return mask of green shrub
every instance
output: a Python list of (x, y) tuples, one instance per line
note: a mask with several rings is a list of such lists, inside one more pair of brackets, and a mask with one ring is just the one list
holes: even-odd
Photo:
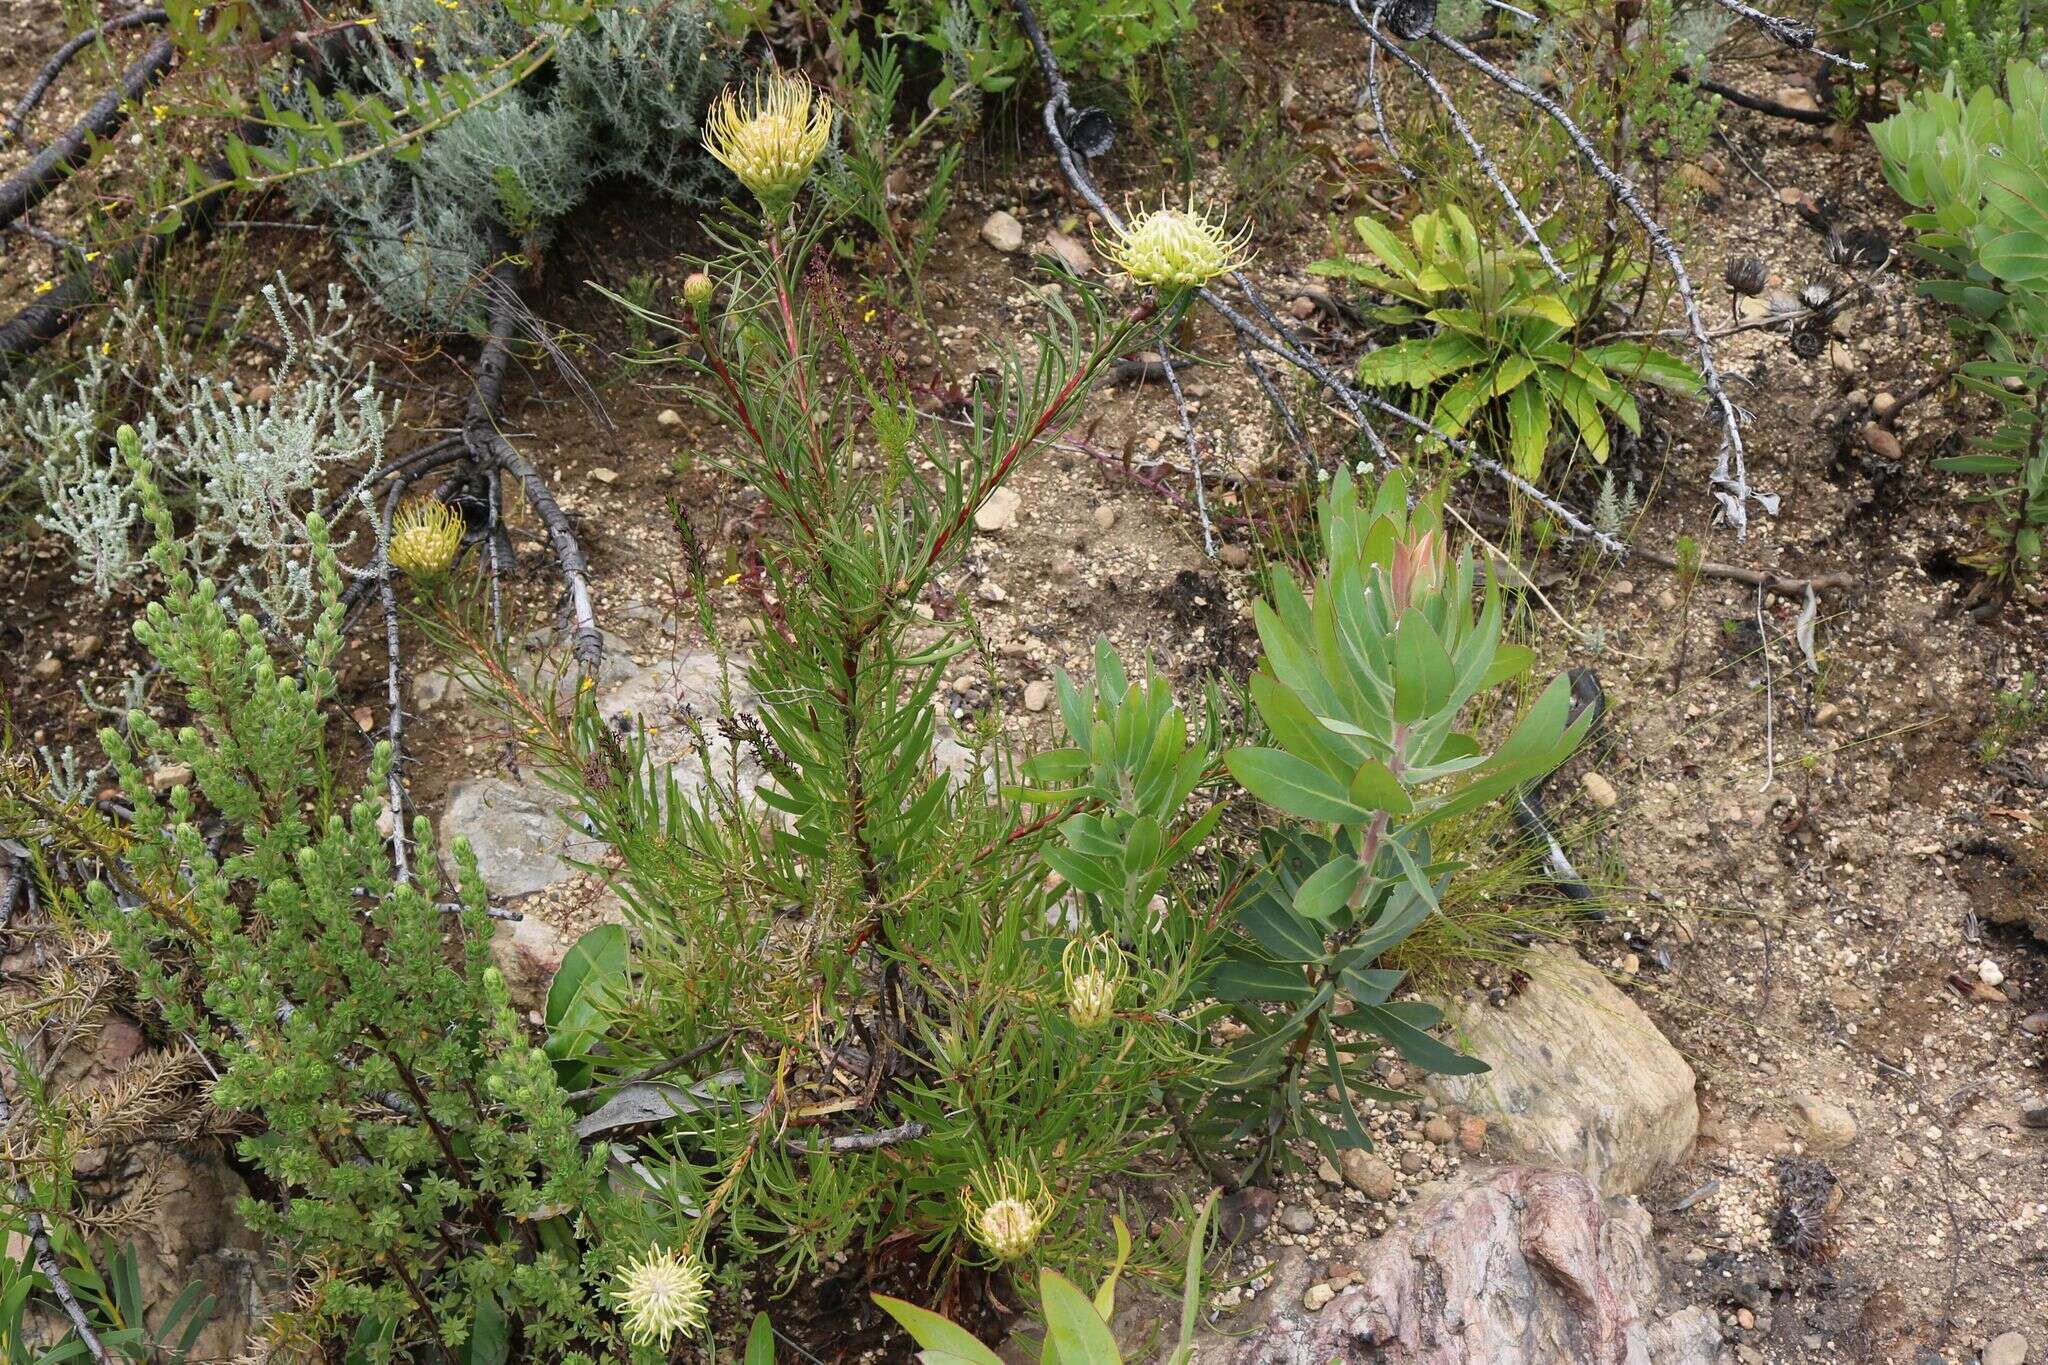
[[(559, 1351), (608, 1339), (590, 1289), (612, 1262), (570, 1220), (600, 1201), (603, 1154), (584, 1152), (546, 1058), (527, 1042), (490, 960), (482, 885), (466, 848), (459, 849), (459, 905), (445, 909), (431, 869), (407, 877), (380, 822), (390, 756), (381, 747), (359, 787), (343, 793), (323, 742), (341, 619), (338, 575), (319, 518), (309, 518), (318, 606), (297, 649), (302, 676), (281, 668), (253, 617), (232, 618), (212, 584), (195, 576), (131, 431), (120, 433), (167, 586), (135, 629), (192, 714), (175, 729), (138, 710), (100, 737), (135, 814), (127, 836), (95, 851), (107, 874), (88, 887), (86, 916), (108, 935), (143, 999), (213, 1061), (212, 1103), (259, 1124), (239, 1149), (278, 1197), (246, 1201), (240, 1213), (284, 1248), (303, 1281), (303, 1306), (272, 1322), (278, 1336), (309, 1347), (345, 1341), (361, 1360), (446, 1358), (475, 1337), (479, 1360), (514, 1334), (534, 1349)], [(163, 796), (152, 776), (175, 767), (190, 776)], [(609, 1230), (632, 1245), (640, 1225), (621, 1215)], [(37, 818), (76, 832), (89, 826), (44, 809)], [(412, 831), (416, 848), (431, 846), (424, 820)]]
[(2015, 63), (2007, 69), (2005, 97), (1987, 86), (1962, 98), (1952, 77), (1940, 91), (1923, 91), (1892, 117), (1872, 127), (1887, 177), (1900, 196), (1920, 210), (1904, 220), (1918, 235), (1911, 248), (1943, 276), (1921, 281), (1921, 292), (1957, 309), (1965, 344), (1982, 347), (1988, 358), (1961, 366), (1959, 382), (1993, 400), (2000, 413), (1994, 432), (1968, 453), (1936, 461), (1939, 467), (1990, 481), (1977, 498), (1991, 505), (1993, 549), (1982, 561), (2000, 582), (2038, 570), (2048, 521), (2048, 439), (2043, 407), (2048, 401), (2048, 76), (2031, 64)]

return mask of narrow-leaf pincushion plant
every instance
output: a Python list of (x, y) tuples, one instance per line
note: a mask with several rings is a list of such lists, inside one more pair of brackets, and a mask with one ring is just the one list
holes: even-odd
[[(603, 1159), (581, 1150), (570, 1110), (545, 1058), (526, 1041), (488, 954), (490, 926), (473, 857), (459, 845), (459, 908), (445, 912), (431, 874), (415, 882), (394, 868), (380, 822), (390, 756), (381, 746), (352, 798), (342, 796), (325, 747), (323, 708), (332, 697), (342, 615), (339, 574), (318, 516), (307, 519), (318, 596), (307, 634), (296, 642), (302, 675), (281, 667), (253, 617), (232, 618), (211, 583), (194, 575), (131, 428), (119, 437), (156, 540), (153, 556), (166, 586), (134, 628), (191, 713), (176, 729), (139, 710), (100, 736), (134, 813), (124, 846), (102, 851), (107, 878), (88, 887), (89, 912), (171, 1030), (196, 1042), (217, 1074), (211, 1102), (260, 1125), (239, 1150), (276, 1190), (276, 1200), (245, 1200), (241, 1214), (287, 1249), (305, 1287), (300, 1306), (271, 1323), (279, 1338), (315, 1350), (346, 1341), (351, 1359), (456, 1361), (471, 1334), (511, 1333), (553, 1359), (614, 1339), (580, 1284), (587, 1255), (564, 1211), (590, 1209), (598, 1198)], [(151, 772), (184, 765), (192, 779), (161, 797)]]
[[(738, 580), (760, 622), (749, 659), (734, 662), (733, 704), (714, 728), (691, 721), (701, 771), (685, 774), (651, 760), (645, 735), (620, 736), (586, 704), (570, 725), (505, 696), (580, 807), (579, 823), (620, 855), (617, 885), (636, 935), (631, 972), (607, 1002), (609, 1030), (586, 1058), (602, 1095), (677, 1057), (696, 1060), (664, 1093), (676, 1117), (630, 1147), (650, 1175), (646, 1198), (706, 1263), (733, 1266), (763, 1256), (790, 1277), (841, 1254), (918, 1247), (952, 1276), (964, 1265), (1023, 1266), (1085, 1255), (1095, 1184), (1170, 1143), (1160, 1088), (1189, 1085), (1206, 1064), (1192, 1017), (1210, 936), (1185, 906), (1168, 905), (1148, 937), (1129, 937), (1045, 871), (1055, 820), (1018, 808), (996, 778), (1011, 766), (993, 739), (974, 737), (944, 764), (934, 705), (947, 672), (969, 655), (965, 631), (917, 609), (944, 592), (975, 530), (974, 513), (1075, 417), (1096, 376), (1163, 311), (1151, 297), (1118, 318), (1092, 289), (1067, 281), (1043, 332), (1001, 361), (957, 430), (924, 419), (880, 341), (860, 331), (817, 250), (831, 223), (805, 205), (791, 168), (807, 166), (829, 114), (805, 96), (769, 92), (725, 106), (712, 132), (758, 205), (714, 230), (721, 252), (685, 284), (686, 320), (655, 319), (692, 343), (691, 392), (728, 434), (711, 458), (766, 501), (758, 564)], [(1169, 837), (1144, 845), (1138, 859), (1185, 856)], [(1153, 868), (1133, 864), (1133, 890), (1151, 882)]]
[(1283, 567), (1274, 574), (1271, 600), (1254, 609), (1264, 655), (1249, 692), (1271, 742), (1230, 751), (1226, 765), (1248, 793), (1294, 823), (1263, 831), (1263, 857), (1235, 904), (1239, 936), (1209, 983), (1248, 1031), (1231, 1058), (1209, 1118), (1225, 1140), (1257, 1139), (1253, 1170), (1271, 1166), (1289, 1135), (1307, 1136), (1328, 1152), (1370, 1144), (1357, 1110), (1360, 1098), (1398, 1099), (1375, 1080), (1370, 1063), (1383, 1045), (1424, 1070), (1456, 1074), (1485, 1069), (1430, 1035), (1441, 1014), (1426, 1002), (1393, 1000), (1402, 972), (1375, 965), (1436, 912), (1456, 867), (1432, 857), (1431, 830), (1555, 768), (1579, 742), (1586, 722), (1569, 723), (1569, 679), (1556, 677), (1495, 747), (1458, 728), (1471, 702), (1528, 672), (1531, 651), (1502, 641), (1502, 602), (1492, 575), (1478, 591), (1470, 552), (1448, 559), (1438, 496), (1421, 497), (1411, 509), (1405, 480), (1390, 475), (1369, 504), (1347, 474), (1339, 474), (1321, 504), (1324, 568), (1306, 587)]

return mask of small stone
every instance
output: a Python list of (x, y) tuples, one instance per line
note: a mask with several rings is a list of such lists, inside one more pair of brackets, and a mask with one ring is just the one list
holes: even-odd
[(1828, 357), (1831, 367), (1839, 374), (1846, 376), (1854, 376), (1861, 367), (1854, 351), (1838, 342), (1830, 342), (1828, 349)]
[(61, 676), (63, 669), (62, 662), (53, 655), (36, 662), (30, 670), (31, 675), (39, 681), (48, 682), (53, 681)]
[(1488, 1129), (1487, 1120), (1476, 1116), (1465, 1116), (1459, 1120), (1457, 1127), (1458, 1146), (1465, 1155), (1474, 1156), (1481, 1154), (1484, 1148)]
[(1317, 1176), (1323, 1183), (1333, 1186), (1339, 1186), (1344, 1183), (1343, 1178), (1327, 1156), (1319, 1157), (1317, 1169)]
[(587, 471), (589, 477), (602, 484), (610, 485), (616, 482), (620, 476), (616, 470), (606, 466), (596, 466)]
[(375, 727), (375, 717), (373, 709), (365, 704), (354, 708), (351, 713), (351, 717), (361, 732), (367, 734)]
[(1001, 585), (993, 580), (984, 579), (976, 586), (976, 597), (981, 601), (987, 603), (1000, 603), (1008, 600), (1009, 594)]
[(2031, 1036), (2041, 1036), (2048, 1035), (2048, 1011), (2032, 1013), (2019, 1021), (2020, 1029)]
[(275, 391), (274, 385), (266, 382), (253, 385), (250, 389), (248, 395), (248, 401), (252, 404), (261, 404), (269, 402), (273, 396)]
[(1113, 528), (1117, 518), (1116, 510), (1110, 506), (1105, 504), (1096, 506), (1092, 513), (1092, 518), (1096, 527), (1105, 531)]
[(1249, 564), (1250, 558), (1249, 552), (1243, 545), (1227, 544), (1218, 549), (1218, 558), (1225, 567), (1236, 570), (1241, 570)]
[(1792, 1102), (1808, 1146), (1816, 1152), (1832, 1151), (1848, 1146), (1857, 1136), (1858, 1128), (1854, 1116), (1846, 1107), (1813, 1094), (1802, 1094), (1793, 1097)]
[(2048, 1129), (2048, 1101), (2036, 1096), (2023, 1101), (2021, 1108), (2021, 1122), (2023, 1126), (2034, 1129)]
[(1320, 1282), (1309, 1287), (1304, 1293), (1303, 1305), (1309, 1312), (1318, 1312), (1335, 1297), (1335, 1289), (1327, 1282)]
[(1819, 113), (1819, 106), (1812, 92), (1803, 86), (1787, 85), (1780, 88), (1775, 97), (1775, 101), (1787, 108), (1809, 113)]
[(183, 763), (166, 764), (156, 770), (150, 775), (149, 783), (152, 790), (160, 794), (191, 784), (194, 774), (191, 765)]
[(1065, 232), (1056, 229), (1046, 233), (1042, 250), (1058, 259), (1068, 271), (1076, 276), (1084, 277), (1096, 272), (1096, 264), (1087, 247), (1078, 239)]
[(1899, 401), (1896, 395), (1888, 391), (1880, 391), (1872, 398), (1871, 409), (1874, 415), (1881, 419), (1889, 418), (1899, 408)]
[(1053, 696), (1053, 685), (1045, 680), (1034, 680), (1026, 685), (1023, 692), (1023, 702), (1027, 711), (1040, 714), (1046, 710)]
[(1426, 1158), (1420, 1150), (1410, 1149), (1403, 1152), (1400, 1159), (1401, 1170), (1409, 1174), (1418, 1174), (1423, 1170), (1426, 1164)]
[(2017, 1331), (2008, 1331), (1992, 1339), (1981, 1354), (1981, 1365), (2025, 1365), (2029, 1355), (2030, 1343), (2025, 1335)]
[(1691, 162), (1679, 167), (1677, 178), (1684, 184), (1696, 189), (1709, 198), (1718, 199), (1725, 196), (1725, 187), (1719, 178), (1703, 167)]
[(1894, 461), (1902, 459), (1902, 448), (1896, 436), (1885, 428), (1875, 423), (1869, 423), (1862, 428), (1861, 437), (1864, 444), (1872, 453), (1885, 460)]
[(1290, 314), (1297, 320), (1306, 321), (1314, 317), (1317, 307), (1315, 301), (1307, 296), (1297, 296), (1290, 301), (1288, 307)]
[(1289, 1205), (1280, 1214), (1279, 1221), (1286, 1230), (1297, 1235), (1306, 1235), (1312, 1233), (1318, 1224), (1312, 1211), (1300, 1205)]
[(1022, 225), (1016, 217), (1006, 211), (998, 210), (986, 216), (981, 226), (980, 234), (985, 243), (995, 250), (1007, 254), (1012, 254), (1022, 249), (1024, 237)]
[(1427, 1120), (1423, 1126), (1423, 1135), (1426, 1140), (1437, 1145), (1445, 1145), (1450, 1143), (1455, 1135), (1453, 1126), (1448, 1119), (1441, 1115), (1436, 1115)]
[(102, 644), (101, 637), (96, 633), (89, 633), (78, 638), (71, 647), (71, 657), (75, 660), (82, 661), (89, 660), (98, 654)]
[(665, 427), (677, 427), (682, 425), (683, 419), (679, 412), (672, 408), (664, 408), (657, 415), (656, 420), (659, 425)]
[(1589, 772), (1582, 775), (1581, 784), (1590, 800), (1601, 809), (1611, 809), (1618, 803), (1618, 794), (1612, 783), (1602, 775), (1594, 772)]
[(2005, 981), (2005, 975), (2001, 968), (1994, 960), (1987, 958), (1978, 963), (1977, 977), (1985, 986), (1997, 987)]
[(1749, 1308), (1739, 1308), (1736, 1314), (1737, 1325), (1744, 1331), (1753, 1330), (1757, 1321), (1754, 1314)]
[(1833, 702), (1827, 702), (1817, 708), (1814, 717), (1814, 722), (1817, 727), (1823, 727), (1828, 726), (1838, 719), (1841, 713), (1841, 708)]
[(1011, 489), (999, 488), (994, 490), (974, 513), (974, 522), (979, 530), (992, 533), (1009, 529), (1015, 525), (1022, 500), (1020, 495)]
[(1343, 1181), (1373, 1200), (1382, 1201), (1390, 1199), (1399, 1187), (1399, 1180), (1394, 1170), (1378, 1157), (1358, 1149), (1348, 1149), (1342, 1155)]

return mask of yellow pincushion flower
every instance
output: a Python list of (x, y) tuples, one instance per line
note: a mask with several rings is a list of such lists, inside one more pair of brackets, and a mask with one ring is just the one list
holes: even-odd
[(1024, 1256), (1035, 1246), (1051, 1211), (1051, 1202), (1037, 1176), (1015, 1161), (1005, 1159), (978, 1176), (967, 1204), (969, 1236), (999, 1259), (1007, 1262)]
[(625, 1333), (634, 1343), (666, 1350), (671, 1336), (678, 1332), (693, 1332), (704, 1326), (710, 1296), (707, 1272), (703, 1264), (687, 1252), (657, 1249), (619, 1270), (611, 1295), (622, 1316)]
[(1077, 939), (1069, 944), (1061, 956), (1069, 1017), (1084, 1033), (1102, 1027), (1114, 1017), (1119, 989), (1127, 976), (1125, 956), (1111, 935), (1105, 934), (1088, 939)]
[(457, 510), (431, 497), (412, 498), (402, 504), (394, 518), (388, 549), (389, 563), (413, 579), (430, 579), (446, 572), (453, 564), (459, 551), (465, 530), (464, 520)]
[(705, 146), (713, 157), (728, 168), (760, 202), (770, 218), (781, 219), (830, 139), (833, 119), (830, 102), (804, 77), (774, 73), (756, 83), (744, 97), (729, 86), (715, 101), (706, 122)]
[(1165, 206), (1137, 214), (1124, 224), (1112, 240), (1098, 244), (1104, 255), (1135, 282), (1157, 288), (1169, 302), (1183, 302), (1187, 295), (1225, 274), (1240, 268), (1250, 259), (1245, 247), (1250, 235), (1249, 223), (1235, 235), (1228, 232), (1223, 217), (1198, 210), (1191, 201), (1185, 209)]

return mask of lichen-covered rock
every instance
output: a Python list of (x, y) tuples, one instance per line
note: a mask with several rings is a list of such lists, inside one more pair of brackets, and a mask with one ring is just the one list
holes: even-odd
[(1491, 1071), (1465, 1077), (1428, 1076), (1425, 1083), (1445, 1107), (1484, 1117), (1499, 1151), (1520, 1162), (1566, 1167), (1584, 1174), (1605, 1195), (1636, 1194), (1687, 1155), (1699, 1129), (1694, 1072), (1643, 1011), (1599, 972), (1562, 947), (1543, 947), (1528, 953), (1529, 986), (1505, 1004), (1450, 1002), (1450, 1032), (1466, 1050), (1490, 1064)]

